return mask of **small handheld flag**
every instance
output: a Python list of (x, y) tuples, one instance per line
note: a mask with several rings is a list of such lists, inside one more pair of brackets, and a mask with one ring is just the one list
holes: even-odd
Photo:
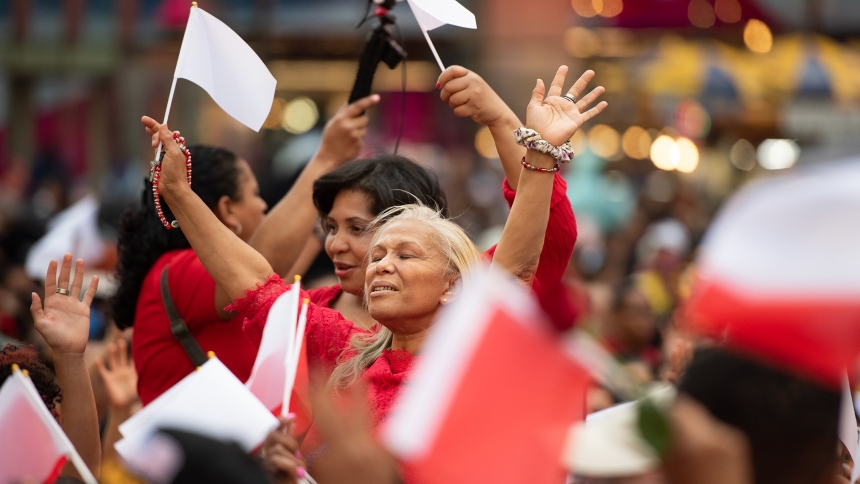
[(444, 25), (449, 24), (465, 28), (473, 29), (477, 28), (475, 17), (470, 11), (454, 0), (407, 0), (412, 10), (424, 36), (441, 70), (446, 70), (429, 36), (428, 32)]

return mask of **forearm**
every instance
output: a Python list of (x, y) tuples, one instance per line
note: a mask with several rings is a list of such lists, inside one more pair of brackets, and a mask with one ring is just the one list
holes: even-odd
[[(536, 270), (542, 249), (549, 216), (549, 209), (554, 178), (552, 174), (538, 172), (521, 168), (519, 189), (493, 260), (493, 264), (504, 269), (527, 284), (531, 283)], [(555, 160), (550, 156), (534, 151), (527, 151), (526, 161), (533, 166), (549, 169), (555, 166)]]
[(494, 140), (495, 146), (499, 155), (505, 175), (511, 188), (517, 192), (521, 172), (522, 170), (521, 161), (526, 152), (526, 148), (517, 144), (513, 137), (513, 131), (524, 125), (515, 114), (508, 107), (507, 112), (499, 121), (488, 126)]
[(266, 258), (276, 273), (287, 279), (293, 274), (288, 274), (296, 263), (312, 234), (318, 215), (312, 200), (313, 183), (319, 177), (337, 166), (334, 162), (316, 156), (306, 167), (288, 193), (269, 212), (248, 243)]
[(102, 444), (103, 454), (103, 462), (112, 458), (117, 459), (118, 455), (113, 445), (120, 440), (122, 436), (118, 429), (121, 424), (131, 417), (132, 413), (132, 405), (119, 406), (111, 405), (109, 411), (104, 435)]
[[(54, 355), (55, 368), (59, 385), (62, 391), (63, 397), (61, 405), (63, 429), (91, 472), (98, 478), (101, 464), (101, 446), (97, 411), (91, 383), (84, 359), (84, 353), (60, 353)], [(72, 465), (67, 465), (62, 474), (80, 478), (77, 472)]]
[(231, 300), (244, 295), (246, 290), (266, 281), (273, 272), (272, 267), (262, 255), (240, 239), (233, 232), (220, 222), (216, 216), (188, 186), (184, 185), (164, 192), (163, 196), (178, 222), (181, 229), (203, 265), (216, 282), (228, 295)]

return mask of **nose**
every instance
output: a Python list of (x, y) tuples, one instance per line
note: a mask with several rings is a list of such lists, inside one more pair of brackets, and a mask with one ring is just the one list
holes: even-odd
[(379, 261), (376, 263), (375, 270), (377, 274), (390, 274), (394, 272), (394, 267), (392, 263), (392, 256), (386, 255)]
[(346, 240), (346, 238), (341, 235), (340, 236), (340, 232), (335, 232), (337, 233), (331, 234), (327, 237), (327, 243), (329, 247), (330, 252), (334, 254), (340, 253), (344, 253), (349, 251), (349, 245)]

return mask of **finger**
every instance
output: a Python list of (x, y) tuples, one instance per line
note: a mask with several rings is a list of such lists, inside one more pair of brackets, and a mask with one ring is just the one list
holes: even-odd
[(31, 301), (32, 299), (30, 310), (34, 320), (35, 320), (37, 316), (41, 316), (42, 312), (42, 305), (40, 297), (34, 291), (31, 295)]
[(152, 134), (152, 139), (151, 144), (153, 149), (157, 149), (159, 142), (159, 132), (156, 132)]
[(120, 338), (116, 343), (117, 361), (119, 365), (124, 367), (129, 365), (128, 348), (128, 344), (124, 338)]
[(559, 68), (552, 82), (547, 96), (561, 96), (567, 72), (568, 72), (568, 67), (562, 64)]
[(153, 131), (157, 130), (158, 128), (159, 123), (154, 119), (148, 116), (143, 115), (145, 116), (142, 116), (141, 121), (144, 126), (149, 129), (153, 129)]
[(360, 116), (362, 117), (355, 118), (345, 122), (346, 128), (348, 130), (366, 128), (369, 126), (369, 117), (365, 116)]
[(286, 453), (293, 454), (298, 451), (300, 446), (297, 440), (286, 432), (275, 432), (271, 434), (270, 443), (274, 446), (279, 446), (284, 448)]
[(57, 274), (58, 262), (55, 260), (51, 260), (48, 266), (45, 282), (45, 294), (46, 298), (51, 295), (56, 293), (57, 281)]
[(456, 94), (467, 90), (470, 84), (470, 79), (466, 77), (462, 77), (450, 81), (443, 87), (440, 93), (440, 97), (443, 102), (450, 104), (450, 97)]
[(605, 101), (601, 101), (598, 105), (582, 114), (583, 118), (583, 122), (586, 122), (593, 118), (602, 112), (609, 104)]
[(461, 66), (454, 65), (449, 67), (444, 71), (442, 72), (437, 81), (437, 88), (444, 88), (452, 80), (464, 77), (469, 74), (469, 70)]
[(585, 111), (587, 107), (591, 104), (605, 92), (605, 88), (603, 86), (599, 86), (594, 89), (588, 94), (581, 99), (576, 102), (577, 109), (581, 112)]
[(169, 154), (175, 156), (181, 156), (184, 160), (184, 156), (180, 150), (177, 143), (173, 141), (173, 134), (170, 130), (167, 124), (162, 124), (159, 130), (159, 140), (163, 145), (163, 149)]
[(84, 266), (84, 259), (78, 259), (75, 263), (75, 271), (71, 286), (70, 295), (73, 299), (79, 300), (82, 286), (83, 282)]
[(538, 79), (535, 87), (532, 93), (531, 102), (539, 104), (543, 102), (545, 91), (545, 87), (543, 81), (540, 79)]
[(366, 136), (368, 132), (368, 128), (358, 128), (352, 131), (352, 137), (355, 139), (359, 140), (363, 140)]
[(453, 111), (456, 116), (461, 117), (467, 117), (471, 116), (472, 110), (471, 106), (466, 105), (462, 105), (457, 107)]
[(115, 370), (120, 366), (119, 360), (118, 347), (116, 343), (113, 342), (108, 344), (107, 349), (107, 353), (104, 359), (105, 359), (110, 369)]
[(70, 253), (66, 253), (63, 258), (61, 266), (60, 271), (58, 282), (58, 287), (64, 289), (68, 289), (72, 266), (72, 256)]
[(106, 367), (102, 359), (96, 359), (95, 362), (96, 369), (103, 380), (107, 380), (109, 376), (109, 371)]
[(83, 303), (88, 307), (90, 306), (96, 294), (99, 280), (99, 276), (93, 276), (83, 299)]
[(378, 103), (381, 98), (377, 93), (358, 100), (349, 105), (345, 113), (346, 116), (350, 118), (355, 118), (363, 115), (365, 111)]
[(451, 96), (447, 102), (452, 108), (456, 108), (461, 106), (469, 102), (471, 98), (472, 93), (468, 90), (464, 90), (456, 93)]
[(271, 457), (267, 457), (267, 461), (274, 470), (289, 474), (291, 476), (297, 481), (301, 478), (298, 470), (301, 466), (301, 462), (293, 456), (273, 455)]
[(587, 86), (590, 81), (594, 78), (595, 74), (593, 70), (586, 70), (580, 77), (573, 85), (568, 92), (570, 94), (577, 99), (584, 93)]

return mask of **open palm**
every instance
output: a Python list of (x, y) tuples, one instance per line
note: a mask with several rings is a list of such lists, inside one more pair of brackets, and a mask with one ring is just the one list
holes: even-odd
[(604, 101), (586, 112), (586, 108), (606, 91), (602, 86), (597, 87), (584, 97), (579, 98), (595, 75), (593, 71), (589, 70), (584, 73), (569, 90), (569, 94), (578, 99), (575, 103), (561, 96), (568, 69), (567, 66), (560, 66), (548, 92), (545, 92), (545, 87), (542, 80), (538, 80), (527, 109), (526, 127), (537, 131), (542, 138), (554, 146), (558, 146), (569, 140), (578, 129), (586, 122), (604, 110), (609, 105)]
[[(84, 353), (87, 344), (90, 324), (90, 307), (98, 285), (98, 277), (94, 276), (81, 302), (80, 297), (83, 281), (84, 261), (80, 259), (76, 260), (74, 279), (71, 279), (72, 259), (71, 254), (66, 254), (63, 259), (59, 280), (57, 280), (57, 261), (51, 261), (46, 274), (44, 306), (36, 292), (32, 294), (31, 312), (36, 328), (55, 353)], [(56, 292), (58, 288), (69, 291), (69, 296)]]
[(96, 366), (107, 390), (111, 404), (117, 407), (125, 407), (135, 402), (138, 398), (137, 388), (138, 376), (133, 363), (128, 354), (128, 344), (125, 339), (121, 338), (108, 344), (106, 358), (96, 360)]

